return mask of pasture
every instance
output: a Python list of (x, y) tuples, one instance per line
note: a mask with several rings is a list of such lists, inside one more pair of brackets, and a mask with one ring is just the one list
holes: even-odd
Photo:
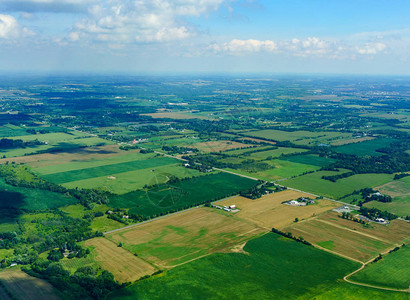
[(308, 219), (327, 211), (340, 206), (340, 205), (328, 200), (318, 200), (316, 204), (305, 206), (292, 206), (281, 204), (285, 201), (295, 200), (300, 197), (312, 197), (306, 194), (290, 190), (280, 192), (266, 195), (254, 200), (239, 196), (217, 202), (216, 204), (228, 206), (234, 204), (241, 210), (234, 215), (240, 218), (251, 221), (269, 230), (273, 227), (280, 229), (292, 224), (296, 217), (300, 220)]
[(406, 246), (393, 253), (384, 255), (382, 260), (375, 263), (371, 263), (362, 270), (351, 277), (349, 279), (353, 281), (378, 286), (399, 289), (408, 289), (410, 285), (410, 247)]
[(34, 277), (30, 276), (18, 268), (13, 268), (0, 271), (0, 280), (8, 291), (13, 295), (14, 299), (35, 300), (41, 299), (45, 299), (56, 300), (61, 299), (59, 293), (51, 284), (44, 280)]
[[(269, 233), (260, 237), (247, 242), (242, 253), (214, 254), (172, 269), (161, 275), (145, 280), (137, 282), (132, 285), (108, 295), (108, 299), (165, 299), (172, 295), (179, 299), (303, 299), (307, 295), (330, 291), (339, 285), (338, 280), (359, 266), (358, 264), (336, 256), (282, 237), (273, 233)], [(314, 269), (314, 276), (311, 275)]]
[(394, 180), (386, 184), (374, 188), (384, 194), (388, 195), (392, 197), (392, 202), (385, 203), (374, 201), (368, 203), (364, 203), (366, 207), (374, 207), (382, 210), (386, 210), (395, 214), (399, 216), (406, 216), (410, 215), (410, 177), (405, 177), (398, 180)]
[(162, 184), (156, 187), (150, 188), (144, 191), (136, 191), (114, 196), (110, 199), (110, 207), (129, 208), (129, 213), (146, 216), (153, 216), (184, 208), (188, 206), (201, 204), (219, 199), (236, 194), (243, 190), (247, 190), (258, 183), (254, 180), (227, 173), (218, 173), (205, 176), (191, 178), (170, 184)]
[(380, 253), (396, 245), (410, 240), (410, 224), (406, 222), (398, 220), (394, 220), (387, 226), (374, 223), (365, 226), (358, 223), (340, 218), (336, 212), (329, 212), (311, 220), (295, 223), (284, 229), (287, 232), (291, 232), (295, 236), (301, 236), (312, 243), (350, 258), (365, 262), (375, 257)]
[(359, 190), (368, 187), (375, 187), (391, 181), (394, 175), (389, 174), (359, 174), (337, 180), (335, 183), (327, 180), (321, 179), (322, 176), (329, 176), (347, 172), (347, 170), (340, 170), (340, 172), (330, 171), (320, 171), (290, 179), (281, 182), (283, 185), (313, 193), (336, 199), (340, 198), (347, 194), (351, 193), (355, 190)]
[(167, 268), (193, 260), (205, 255), (216, 252), (225, 252), (257, 235), (267, 231), (266, 230), (248, 221), (240, 219), (231, 214), (214, 209), (213, 208), (198, 208), (172, 215), (130, 228), (105, 235), (107, 238), (116, 243), (122, 242), (124, 248), (131, 252), (161, 268)]
[(379, 156), (383, 154), (381, 153), (376, 151), (376, 150), (387, 147), (393, 142), (397, 140), (385, 138), (379, 138), (358, 143), (354, 143), (337, 147), (336, 151), (340, 153), (349, 154), (360, 156), (370, 155), (373, 156)]

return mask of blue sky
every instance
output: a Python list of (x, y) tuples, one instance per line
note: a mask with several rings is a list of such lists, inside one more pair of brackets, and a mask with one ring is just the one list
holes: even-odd
[(174, 73), (217, 72), (309, 73), (384, 74), (399, 74), (410, 75), (410, 1), (354, 0), (326, 1), (316, 0), (111, 0), (0, 0), (0, 71), (83, 72), (120, 72), (133, 73), (170, 72)]

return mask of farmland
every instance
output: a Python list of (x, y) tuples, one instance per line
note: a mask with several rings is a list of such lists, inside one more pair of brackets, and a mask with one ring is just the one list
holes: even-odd
[(68, 132), (70, 133), (59, 132), (40, 134), (31, 135), (15, 136), (9, 138), (14, 139), (20, 139), (24, 141), (24, 142), (37, 140), (45, 144), (34, 146), (29, 148), (25, 148), (5, 149), (0, 151), (1, 156), (5, 155), (8, 158), (26, 155), (35, 153), (48, 152), (73, 149), (81, 147), (90, 146), (94, 146), (103, 144), (112, 144), (112, 142), (79, 132), (75, 131)]
[(28, 300), (45, 299), (55, 300), (60, 299), (60, 294), (53, 287), (50, 283), (41, 279), (29, 276), (18, 268), (5, 270), (0, 272), (0, 281), (9, 292), (17, 299), (26, 299)]
[(364, 283), (377, 286), (399, 289), (408, 289), (410, 285), (410, 278), (408, 271), (410, 268), (410, 250), (407, 245), (399, 250), (390, 254), (386, 254), (383, 259), (375, 263), (369, 265), (359, 272), (353, 275), (350, 279), (356, 282)]
[[(145, 191), (137, 191), (111, 197), (110, 205), (114, 207), (125, 208), (129, 209), (130, 213), (147, 216), (157, 215), (190, 206), (201, 204), (239, 193), (239, 191), (249, 189), (258, 183), (256, 181), (246, 178), (226, 173), (219, 173), (215, 174), (192, 178), (169, 184), (164, 184), (150, 188)], [(214, 189), (209, 189), (210, 185)]]
[(269, 157), (276, 158), (282, 155), (297, 153), (301, 153), (307, 151), (306, 149), (292, 148), (278, 147), (277, 149), (259, 152), (251, 153), (250, 156), (251, 157), (255, 159), (261, 159), (263, 160), (268, 158)]
[[(294, 299), (313, 292), (325, 292), (338, 286), (337, 280), (356, 268), (358, 264), (311, 247), (306, 246), (291, 240), (270, 233), (248, 242), (243, 249), (244, 253), (215, 254), (178, 267), (168, 271), (165, 275), (138, 282), (124, 289), (109, 295), (108, 299), (162, 299), (170, 295), (178, 295), (178, 299), (194, 299), (198, 298), (219, 299), (245, 298), (250, 299)], [(311, 270), (315, 270), (315, 276), (311, 276)], [(305, 278), (299, 281), (298, 278)], [(326, 264), (326, 268), (321, 267)]]
[(291, 232), (296, 236), (302, 236), (307, 240), (321, 247), (354, 259), (365, 262), (391, 247), (408, 241), (410, 236), (410, 224), (406, 222), (398, 220), (394, 220), (387, 226), (374, 223), (370, 225), (366, 226), (338, 217), (336, 212), (331, 212), (307, 221), (295, 223), (283, 230)]
[(320, 169), (320, 167), (312, 165), (305, 164), (289, 161), (278, 159), (264, 161), (271, 166), (269, 169), (251, 172), (241, 169), (236, 170), (227, 168), (227, 170), (235, 172), (241, 174), (264, 180), (270, 181), (280, 179), (284, 179), (295, 176), (300, 175), (306, 172), (314, 171)]
[[(15, 264), (52, 284), (68, 299), (102, 299), (114, 290), (113, 296), (129, 298), (229, 299), (405, 299), (409, 295), (357, 286), (343, 281), (343, 277), (379, 254), (410, 241), (410, 224), (383, 211), (387, 210), (405, 219), (409, 218), (409, 171), (410, 160), (408, 119), (409, 80), (405, 78), (357, 78), (301, 76), (202, 76), (147, 77), (113, 75), (91, 77), (63, 76), (31, 77), (3, 76), (0, 82), (0, 272)], [(408, 277), (407, 265), (398, 255), (407, 255), (407, 250), (401, 249), (358, 272), (356, 281), (386, 287), (404, 288)], [(370, 214), (389, 219), (389, 224), (348, 220), (332, 210), (344, 205), (323, 197), (327, 197), (353, 204), (350, 217), (357, 215), (358, 206), (380, 208)], [(392, 202), (368, 201), (367, 194), (377, 192), (391, 196)], [(304, 206), (286, 205), (282, 202), (299, 199), (309, 204)], [(224, 206), (236, 205), (237, 210), (217, 209), (210, 204)], [(9, 297), (6, 289), (0, 288), (0, 298)], [(271, 233), (272, 227), (283, 232), (281, 237)], [(289, 231), (298, 242), (285, 238)], [(314, 247), (304, 246), (301, 236)], [(375, 198), (380, 201), (390, 201), (389, 197)], [(314, 198), (312, 203), (300, 197)]]
[(312, 145), (323, 144), (328, 144), (334, 140), (345, 139), (351, 138), (351, 134), (346, 133), (330, 132), (326, 132), (294, 131), (284, 131), (268, 129), (269, 130), (254, 131), (250, 132), (246, 132), (246, 135), (279, 141), (290, 141), (296, 144), (301, 145), (307, 145), (314, 144)]
[(249, 145), (236, 142), (225, 141), (221, 140), (222, 141), (215, 141), (203, 142), (195, 144), (194, 143), (191, 147), (195, 148), (201, 151), (202, 152), (214, 152), (225, 151), (227, 150), (240, 148), (249, 147)]
[(266, 230), (248, 221), (242, 220), (228, 213), (209, 208), (197, 208), (138, 226), (130, 229), (126, 229), (106, 235), (108, 239), (112, 240), (116, 243), (122, 242), (125, 249), (152, 263), (160, 268), (168, 268), (197, 258), (214, 252), (229, 251), (233, 247), (246, 241), (252, 237), (266, 231)]
[(327, 180), (321, 179), (322, 176), (327, 176), (339, 174), (345, 172), (341, 169), (340, 172), (330, 171), (320, 171), (310, 174), (308, 174), (281, 182), (282, 183), (293, 188), (305, 190), (305, 191), (321, 195), (337, 199), (348, 194), (353, 192), (355, 190), (359, 190), (368, 187), (375, 187), (388, 182), (393, 178), (393, 175), (387, 174), (359, 174), (337, 180), (335, 183)]
[(230, 205), (235, 204), (240, 210), (235, 216), (254, 222), (259, 225), (264, 227), (268, 230), (273, 227), (281, 229), (291, 224), (295, 218), (302, 220), (306, 219), (332, 209), (341, 205), (339, 205), (327, 200), (318, 200), (316, 204), (305, 206), (291, 206), (282, 204), (282, 202), (287, 201), (294, 200), (300, 197), (312, 197), (308, 195), (294, 191), (288, 190), (277, 193), (266, 195), (259, 199), (253, 200), (243, 197), (236, 197), (218, 202), (218, 205)]
[[(69, 264), (75, 264), (78, 266), (83, 266), (87, 265), (87, 260), (93, 264), (99, 265), (105, 269), (110, 271), (119, 282), (132, 282), (145, 275), (151, 274), (157, 270), (155, 268), (146, 262), (108, 240), (104, 238), (94, 238), (96, 239), (89, 240), (85, 242), (85, 246), (93, 248), (93, 256), (91, 260), (86, 257), (83, 262), (82, 259), (73, 259)], [(71, 269), (75, 269), (75, 267)]]
[(341, 153), (358, 155), (359, 156), (371, 155), (375, 156), (382, 155), (382, 153), (376, 151), (376, 150), (387, 147), (393, 142), (396, 140), (392, 139), (374, 139), (372, 140), (366, 141), (358, 143), (354, 143), (337, 147), (337, 151)]
[(399, 216), (405, 216), (410, 215), (410, 177), (404, 177), (404, 178), (397, 180), (392, 181), (381, 186), (375, 187), (380, 193), (391, 196), (393, 202), (385, 203), (373, 201), (365, 204), (366, 207), (374, 207), (382, 210), (386, 210), (391, 212)]

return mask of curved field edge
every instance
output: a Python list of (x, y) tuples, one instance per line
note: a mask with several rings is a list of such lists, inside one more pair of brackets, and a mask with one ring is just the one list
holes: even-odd
[(360, 283), (383, 287), (383, 288), (404, 289), (408, 289), (410, 285), (410, 250), (409, 246), (405, 246), (390, 254), (384, 255), (382, 260), (368, 265), (362, 270), (348, 278), (350, 281)]
[(163, 299), (171, 296), (183, 299), (289, 299), (315, 294), (316, 288), (318, 293), (327, 292), (331, 289), (336, 288), (340, 279), (345, 275), (358, 268), (359, 264), (343, 258), (271, 233), (249, 241), (244, 248), (245, 253), (214, 254), (180, 266), (159, 275), (146, 280), (139, 281), (132, 285), (108, 295), (107, 299)]

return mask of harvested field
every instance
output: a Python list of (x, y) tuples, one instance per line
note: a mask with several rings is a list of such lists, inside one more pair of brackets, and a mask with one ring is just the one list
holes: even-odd
[(203, 142), (192, 145), (189, 147), (195, 148), (203, 152), (215, 152), (224, 151), (232, 149), (245, 148), (250, 146), (248, 144), (244, 144), (232, 141), (209, 141), (207, 142)]
[[(13, 295), (15, 299), (24, 300), (36, 300), (40, 299), (55, 300), (60, 299), (57, 291), (53, 288), (51, 284), (43, 280), (38, 278), (32, 277), (17, 268), (12, 269), (8, 269), (0, 272), (0, 280), (4, 285), (7, 290)], [(1, 287), (0, 289), (0, 296), (1, 294)]]
[(108, 239), (112, 240), (116, 243), (122, 242), (124, 248), (144, 259), (156, 265), (160, 268), (167, 268), (181, 264), (215, 252), (225, 252), (257, 235), (266, 232), (266, 230), (249, 221), (243, 220), (238, 218), (232, 214), (210, 208), (203, 207), (186, 211), (131, 228), (119, 231), (106, 235)]
[(5, 163), (6, 161), (18, 163), (25, 163), (29, 164), (33, 168), (43, 167), (62, 164), (84, 161), (90, 161), (102, 159), (119, 155), (127, 153), (128, 154), (134, 152), (139, 152), (139, 150), (130, 150), (127, 152), (120, 150), (118, 145), (106, 145), (104, 146), (92, 147), (73, 149), (67, 151), (61, 152), (56, 152), (33, 155), (9, 158), (0, 159), (0, 164)]
[(85, 242), (85, 246), (90, 247), (90, 246), (95, 247), (95, 251), (98, 253), (95, 259), (103, 268), (111, 272), (114, 276), (116, 280), (122, 283), (125, 282), (132, 282), (147, 274), (151, 274), (157, 270), (153, 266), (141, 259), (135, 256), (126, 250), (118, 246), (112, 242), (104, 238), (94, 238)]
[(306, 194), (290, 190), (284, 191), (272, 194), (266, 195), (259, 199), (253, 200), (239, 196), (216, 203), (219, 205), (230, 205), (235, 204), (240, 211), (234, 215), (236, 216), (251, 221), (270, 230), (273, 227), (280, 229), (292, 224), (292, 223), (296, 217), (300, 220), (306, 219), (332, 209), (340, 206), (341, 205), (328, 200), (318, 200), (316, 204), (305, 206), (291, 206), (282, 204), (282, 202), (296, 199), (300, 197), (312, 197)]
[(332, 251), (360, 261), (365, 262), (394, 246), (410, 240), (410, 224), (406, 222), (398, 220), (394, 220), (387, 226), (374, 223), (364, 226), (355, 222), (339, 218), (337, 212), (330, 212), (314, 219), (303, 222), (296, 223), (283, 230), (291, 232), (296, 236), (301, 236), (310, 242)]

